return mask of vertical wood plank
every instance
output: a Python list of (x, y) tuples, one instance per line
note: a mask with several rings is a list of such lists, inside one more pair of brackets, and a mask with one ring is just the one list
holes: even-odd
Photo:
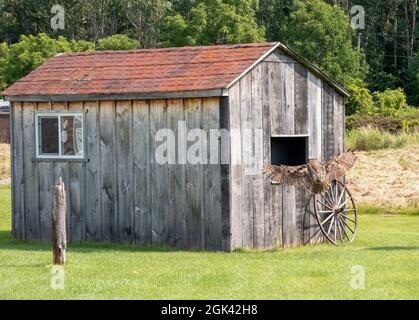
[(13, 102), (11, 106), (11, 117), (13, 133), (12, 133), (13, 167), (12, 183), (13, 205), (13, 235), (18, 239), (26, 239), (25, 226), (25, 210), (24, 206), (25, 202), (24, 177), (24, 153), (23, 120), (22, 102)]
[(230, 136), (229, 132), (230, 116), (230, 109), (228, 97), (222, 97), (220, 100), (220, 127), (222, 131), (227, 130), (227, 135), (221, 137), (220, 155), (222, 164), (220, 169), (221, 181), (221, 202), (222, 234), (222, 251), (231, 251), (232, 247), (231, 240), (231, 227), (230, 196), (230, 162), (231, 158), (230, 151)]
[[(271, 164), (271, 98), (275, 99), (275, 96), (271, 96), (273, 89), (272, 83), (277, 79), (273, 73), (274, 69), (270, 68), (270, 64), (267, 62), (261, 62), (262, 70), (262, 91), (263, 89), (262, 97), (263, 109), (262, 113), (263, 119), (263, 160), (264, 164)], [(273, 216), (272, 191), (271, 179), (264, 176), (263, 183), (263, 189), (264, 221), (264, 248), (270, 248), (274, 247), (273, 222)]]
[[(308, 85), (307, 80), (308, 76), (308, 72), (306, 68), (300, 64), (294, 64), (294, 100), (295, 104), (294, 117), (294, 134), (309, 134), (310, 126), (309, 128), (308, 107)], [(294, 238), (296, 244), (303, 244), (304, 240), (304, 216), (306, 212), (307, 198), (308, 195), (304, 187), (295, 187), (295, 206), (296, 234)]]
[(100, 163), (101, 168), (100, 172), (101, 186), (101, 200), (102, 222), (102, 233), (104, 241), (116, 241), (117, 239), (118, 223), (116, 207), (117, 203), (117, 190), (116, 159), (115, 132), (115, 106), (113, 101), (100, 101), (100, 106), (99, 110), (100, 114)]
[(335, 147), (334, 108), (334, 91), (330, 86), (323, 82), (322, 99), (322, 148), (323, 156), (322, 154), (323, 161), (327, 161), (331, 159), (335, 152)]
[[(86, 208), (85, 197), (85, 167), (84, 163), (76, 162), (69, 162), (70, 176), (70, 186), (69, 184), (70, 202), (71, 205), (68, 209), (68, 214), (71, 215), (71, 219), (72, 241), (85, 241), (85, 233), (86, 225), (85, 218), (85, 206)], [(83, 102), (68, 102), (68, 109), (75, 112), (80, 112), (84, 113), (83, 108)]]
[(335, 91), (334, 98), (334, 125), (335, 131), (334, 135), (335, 141), (335, 155), (339, 155), (343, 153), (344, 151), (345, 126), (344, 123), (344, 106), (343, 97), (338, 94)]
[(270, 135), (278, 135), (283, 133), (283, 113), (285, 101), (285, 92), (284, 94), (285, 86), (285, 64), (278, 62), (264, 62), (267, 70), (266, 77), (267, 75), (268, 94), (266, 98), (269, 104), (270, 118), (271, 123), (270, 126)]
[[(309, 120), (309, 130), (310, 134), (309, 139), (309, 158), (321, 160), (322, 158), (322, 81), (310, 72), (308, 74), (308, 88)], [(305, 234), (304, 242), (309, 243), (318, 243), (322, 241), (322, 235), (316, 219), (312, 202), (307, 205), (304, 219), (308, 225), (308, 230)]]
[(167, 234), (166, 225), (168, 192), (167, 191), (167, 170), (166, 165), (158, 163), (156, 159), (156, 151), (162, 142), (156, 141), (155, 138), (158, 131), (167, 127), (167, 123), (166, 119), (167, 115), (166, 110), (166, 100), (150, 100), (150, 139), (151, 143), (150, 160), (150, 177), (151, 197), (152, 219), (152, 244), (163, 244)]
[(294, 117), (295, 127), (294, 134), (309, 134), (308, 111), (308, 99), (307, 88), (308, 90), (307, 82), (308, 72), (306, 68), (300, 64), (295, 64), (294, 71), (295, 82), (294, 89), (294, 100), (295, 104)]
[(117, 173), (118, 180), (117, 195), (118, 237), (119, 241), (126, 242), (133, 242), (133, 224), (134, 220), (133, 211), (133, 188), (132, 175), (133, 171), (132, 166), (132, 110), (130, 101), (121, 100), (116, 102), (116, 151)]
[(205, 249), (220, 250), (222, 246), (222, 219), (221, 196), (221, 176), (220, 163), (221, 159), (219, 154), (220, 144), (217, 133), (220, 129), (219, 114), (220, 103), (219, 98), (203, 98), (202, 113), (203, 116), (202, 125), (207, 135), (208, 139), (207, 151), (206, 156), (209, 164), (203, 165), (203, 210), (205, 222)]
[(242, 230), (242, 216), (241, 212), (242, 208), (241, 194), (242, 172), (242, 166), (241, 133), (240, 127), (241, 127), (239, 114), (241, 113), (240, 98), (240, 86), (236, 84), (229, 91), (230, 123), (229, 122), (230, 132), (230, 157), (231, 161), (230, 174), (230, 203), (231, 225), (231, 249), (243, 247)]
[(40, 220), (38, 200), (38, 175), (36, 162), (32, 162), (35, 155), (35, 139), (34, 134), (35, 132), (34, 113), (36, 109), (36, 103), (32, 102), (23, 102), (23, 135), (24, 147), (23, 151), (24, 167), (24, 180), (25, 188), (24, 199), (25, 206), (26, 238), (29, 240), (40, 240)]
[(84, 101), (85, 119), (85, 132), (86, 136), (85, 140), (86, 146), (86, 156), (89, 160), (86, 164), (85, 177), (85, 205), (86, 241), (97, 241), (102, 240), (102, 226), (101, 203), (101, 198), (100, 163), (101, 163), (100, 150), (101, 146), (100, 133), (99, 105), (98, 101)]
[[(38, 162), (39, 192), (39, 203), (40, 225), (41, 240), (46, 241), (51, 240), (51, 233), (52, 223), (51, 219), (52, 199), (51, 188), (54, 184), (54, 178), (51, 172), (53, 172), (53, 164), (50, 162)], [(37, 110), (50, 110), (50, 103), (46, 102), (37, 102)]]
[(70, 164), (70, 176), (69, 181), (68, 192), (71, 198), (71, 204), (68, 208), (68, 213), (71, 217), (72, 242), (78, 242), (86, 240), (85, 239), (85, 183), (84, 164), (75, 162)]
[(253, 191), (253, 218), (254, 222), (253, 227), (253, 247), (259, 248), (263, 248), (265, 243), (264, 234), (265, 227), (264, 206), (264, 181), (262, 173), (262, 170), (264, 162), (264, 143), (263, 120), (263, 114), (262, 65), (258, 64), (252, 71), (252, 125), (254, 137), (252, 150), (254, 159), (255, 159), (253, 181), (252, 185)]
[[(204, 235), (205, 229), (203, 229), (202, 204), (202, 165), (198, 164), (193, 164), (187, 161), (186, 170), (186, 200), (187, 204), (186, 225), (186, 235), (184, 236), (187, 248), (205, 248), (205, 239)], [(185, 99), (185, 118), (188, 135), (188, 150), (190, 150), (191, 146), (198, 143), (198, 138), (191, 135), (193, 129), (200, 129), (202, 124), (202, 99)]]
[(290, 247), (295, 246), (298, 242), (298, 226), (296, 208), (296, 190), (295, 186), (283, 185), (283, 197), (282, 201), (283, 211), (283, 221), (282, 225), (283, 233), (283, 247)]
[[(184, 236), (185, 220), (187, 211), (186, 202), (186, 168), (182, 160), (180, 162), (178, 158), (185, 159), (185, 155), (179, 155), (179, 150), (178, 148), (180, 144), (186, 144), (186, 133), (182, 124), (184, 121), (184, 112), (183, 99), (168, 99), (167, 104), (167, 128), (173, 131), (176, 141), (172, 145), (175, 149), (169, 151), (172, 153), (172, 157), (176, 158), (176, 164), (172, 164), (168, 165), (168, 177), (169, 181), (168, 185), (169, 191), (169, 231), (169, 244), (178, 247), (184, 247)], [(180, 125), (180, 131), (178, 129)]]
[[(281, 122), (283, 121), (281, 117), (282, 112), (281, 108), (284, 95), (283, 91), (284, 81), (284, 65), (276, 62), (265, 62), (266, 66), (267, 82), (264, 86), (266, 91), (263, 96), (265, 116), (272, 119), (272, 115), (277, 115), (277, 121), (272, 121), (269, 128), (269, 122), (265, 121), (265, 130), (264, 156), (266, 164), (271, 162), (271, 136), (276, 135), (281, 133)], [(266, 247), (269, 248), (282, 246), (282, 235), (283, 205), (282, 201), (283, 195), (282, 186), (272, 185), (270, 179), (265, 179), (265, 193), (264, 197), (265, 207), (265, 239)]]
[(242, 205), (241, 209), (242, 223), (242, 247), (253, 247), (254, 232), (254, 210), (253, 205), (254, 201), (253, 186), (253, 176), (251, 159), (253, 159), (254, 134), (252, 124), (252, 83), (251, 72), (240, 80), (240, 106), (241, 110), (240, 115), (241, 126), (240, 130), (241, 142), (242, 171), (241, 188), (241, 201)]
[[(283, 64), (283, 72), (284, 76), (282, 78), (283, 82), (280, 84), (281, 92), (281, 128), (280, 130), (281, 134), (290, 135), (295, 134), (295, 93), (294, 86), (295, 82), (294, 61), (289, 57), (285, 55), (281, 55), (281, 60)], [(295, 187), (293, 186), (284, 185), (282, 188), (282, 245), (285, 247), (295, 245), (297, 241), (296, 228), (297, 228), (296, 205), (296, 196)]]
[(295, 133), (295, 128), (294, 130), (295, 123), (294, 119), (295, 113), (294, 79), (295, 75), (294, 68), (295, 61), (288, 56), (284, 55), (279, 56), (281, 60), (280, 93), (280, 99), (281, 103), (280, 106), (279, 133), (285, 135), (291, 135)]
[(134, 219), (135, 241), (140, 244), (151, 244), (152, 240), (151, 232), (152, 228), (150, 190), (150, 156), (150, 135), (149, 112), (149, 105), (147, 100), (135, 100), (133, 103), (133, 153), (134, 175)]
[(15, 174), (14, 153), (14, 125), (13, 118), (14, 120), (13, 111), (13, 102), (10, 102), (9, 105), (10, 110), (9, 111), (9, 127), (10, 133), (9, 142), (10, 166), (11, 186), (10, 184), (11, 190), (11, 216), (12, 214), (11, 221), (11, 226), (12, 228), (11, 233), (14, 238), (18, 238), (16, 234), (16, 222), (14, 214), (15, 210), (15, 193), (14, 188), (15, 190), (14, 182), (13, 182)]
[(308, 97), (309, 127), (309, 158), (321, 160), (322, 138), (322, 84), (321, 80), (316, 77), (309, 71), (308, 78), (308, 89), (307, 93)]

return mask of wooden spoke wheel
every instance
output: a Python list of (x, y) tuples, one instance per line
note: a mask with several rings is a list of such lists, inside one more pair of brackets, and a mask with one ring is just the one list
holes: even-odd
[(331, 242), (336, 245), (345, 242), (352, 242), (356, 235), (358, 223), (357, 210), (352, 196), (345, 184), (338, 180), (335, 180), (327, 191), (323, 193), (314, 195), (314, 206), (315, 214), (321, 230), (325, 237)]

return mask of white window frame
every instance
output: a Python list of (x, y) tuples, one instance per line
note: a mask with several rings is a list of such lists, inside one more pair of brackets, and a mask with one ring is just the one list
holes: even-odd
[[(35, 141), (36, 159), (47, 159), (72, 160), (83, 160), (85, 157), (85, 133), (84, 112), (78, 112), (56, 111), (49, 112), (35, 112)], [(80, 155), (61, 155), (62, 148), (61, 135), (61, 117), (65, 116), (77, 116), (82, 118), (82, 141), (83, 139), (82, 154)], [(39, 118), (43, 117), (58, 118), (58, 140), (59, 154), (40, 154), (39, 127)]]

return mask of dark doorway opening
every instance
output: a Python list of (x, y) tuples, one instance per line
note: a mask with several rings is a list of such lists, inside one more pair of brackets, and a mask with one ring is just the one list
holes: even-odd
[(293, 166), (306, 164), (308, 160), (308, 137), (297, 137), (271, 137), (271, 165), (286, 165)]

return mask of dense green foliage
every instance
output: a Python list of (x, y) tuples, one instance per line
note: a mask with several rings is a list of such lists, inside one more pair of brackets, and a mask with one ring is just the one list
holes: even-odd
[(375, 113), (379, 114), (388, 115), (396, 115), (402, 112), (407, 111), (408, 107), (409, 107), (406, 100), (406, 96), (404, 92), (400, 87), (394, 90), (386, 88), (384, 92), (374, 92), (375, 109)]
[(138, 49), (139, 47), (139, 41), (132, 39), (131, 39), (126, 35), (122, 35), (118, 34), (117, 35), (109, 36), (99, 40), (96, 47), (96, 50), (123, 50)]
[(371, 93), (369, 89), (362, 85), (360, 86), (353, 84), (348, 84), (348, 90), (351, 95), (348, 99), (346, 111), (349, 116), (355, 114), (365, 116), (377, 115), (388, 116), (401, 116), (412, 108), (412, 107), (408, 105), (406, 95), (403, 89), (399, 88), (395, 89), (387, 89), (382, 92), (378, 91)]
[(352, 83), (347, 86), (347, 88), (351, 96), (347, 99), (346, 106), (346, 114), (351, 115), (356, 113), (359, 114), (373, 114), (374, 110), (374, 103), (372, 95), (369, 89), (364, 85), (359, 85)]
[(93, 45), (89, 42), (82, 40), (78, 41), (74, 40), (68, 40), (61, 36), (56, 39), (54, 39), (45, 34), (41, 34), (37, 36), (30, 35), (28, 36), (23, 35), (20, 37), (20, 41), (9, 46), (4, 43), (0, 45), (0, 84), (2, 85), (1, 89), (6, 85), (12, 83), (25, 75), (44, 62), (49, 58), (59, 53), (77, 51), (87, 51), (93, 49)]
[(166, 17), (164, 21), (162, 38), (164, 46), (201, 45), (239, 43), (259, 42), (264, 41), (264, 28), (257, 24), (255, 16), (255, 11), (253, 7), (253, 0), (206, 0), (202, 1), (196, 1), (194, 6), (184, 15), (175, 11), (173, 15)]
[[(91, 50), (147, 48), (170, 46), (219, 44), (270, 41), (282, 41), (314, 63), (332, 77), (347, 87), (354, 94), (348, 103), (348, 114), (357, 113), (369, 114), (393, 108), (395, 103), (401, 103), (400, 109), (405, 108), (402, 93), (398, 88), (402, 88), (406, 94), (406, 103), (413, 106), (419, 106), (419, 51), (418, 46), (419, 24), (416, 20), (418, 7), (416, 0), (270, 0), (69, 0), (63, 3), (65, 10), (65, 30), (52, 30), (49, 20), (55, 15), (50, 11), (55, 2), (51, 0), (0, 0), (0, 90), (58, 52)], [(365, 29), (354, 31), (350, 26), (352, 5), (362, 5), (366, 11)], [(360, 50), (356, 49), (360, 38)]]

